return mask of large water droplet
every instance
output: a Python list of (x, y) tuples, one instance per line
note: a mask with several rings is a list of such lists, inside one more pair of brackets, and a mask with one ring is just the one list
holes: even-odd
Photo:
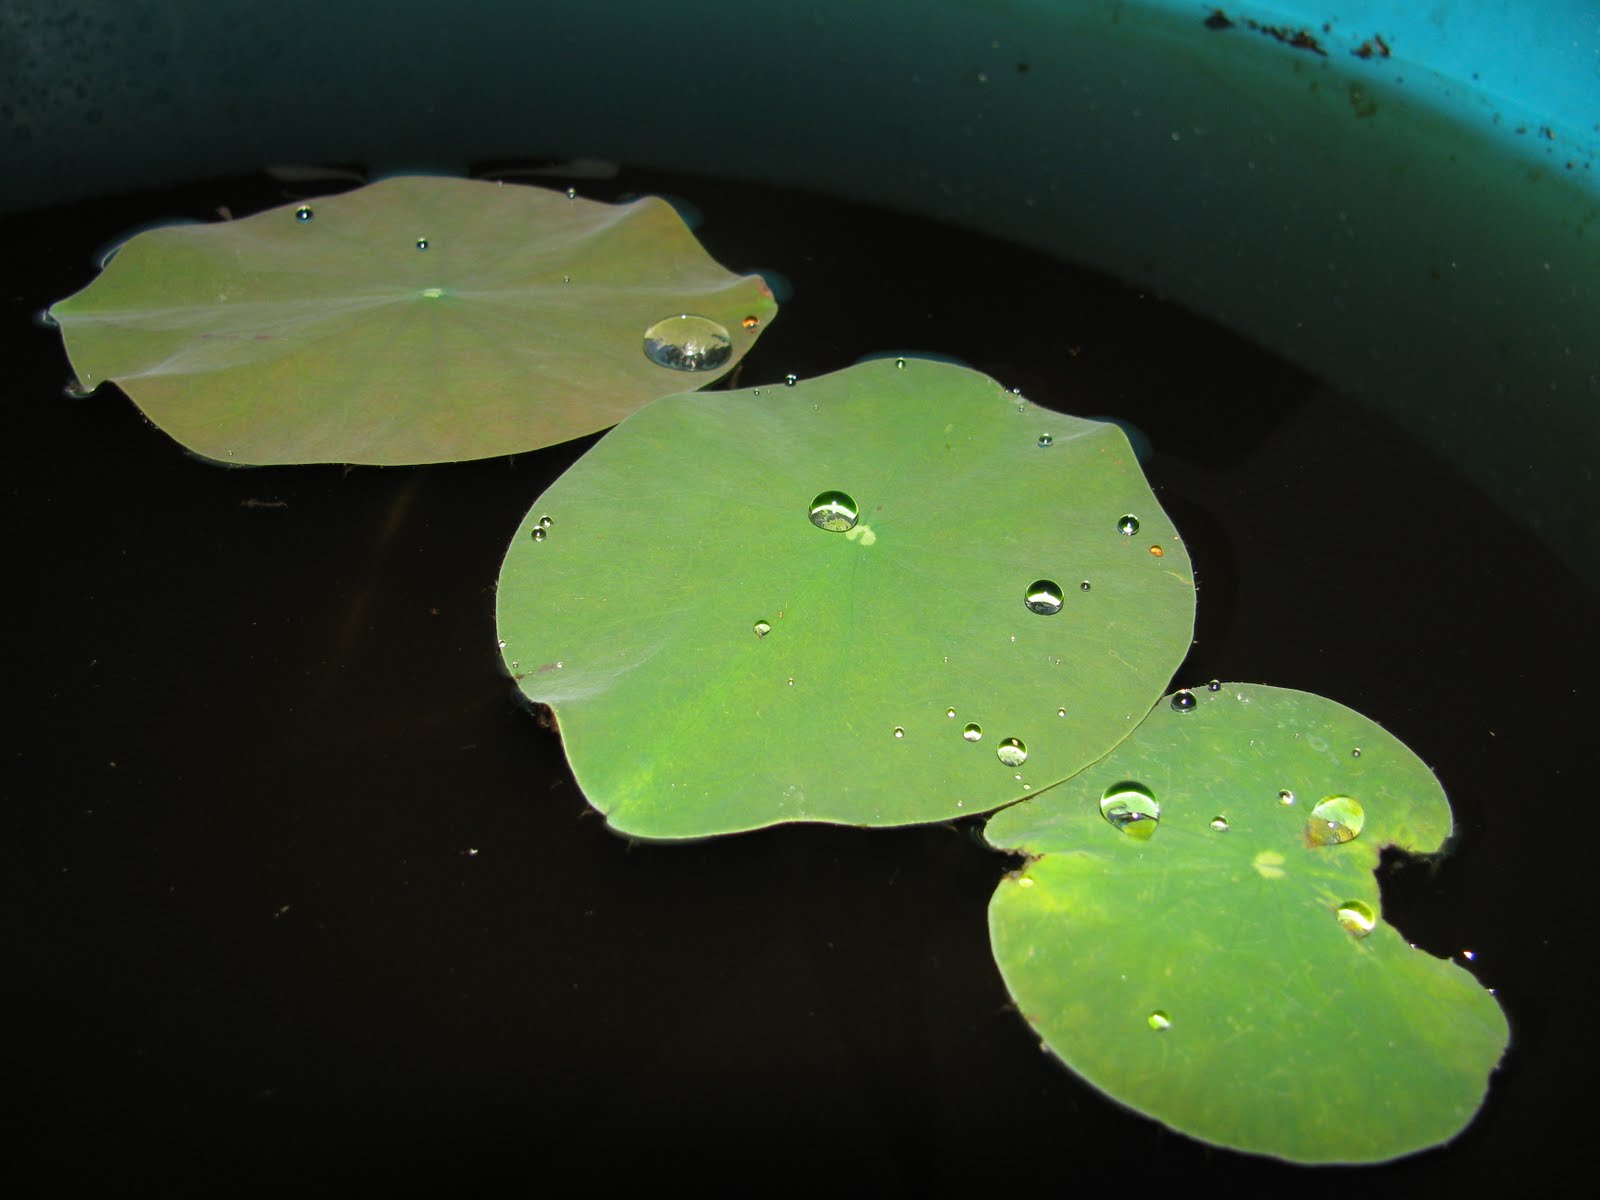
[(1305, 828), (1305, 839), (1308, 846), (1316, 847), (1340, 844), (1353, 840), (1360, 832), (1364, 823), (1364, 811), (1361, 804), (1352, 797), (1341, 795), (1325, 797), (1312, 809)]
[(1063, 597), (1061, 589), (1053, 580), (1041, 579), (1030, 584), (1025, 595), (1025, 605), (1031, 612), (1042, 615), (1052, 615), (1061, 611), (1063, 604)]
[(1122, 535), (1130, 537), (1138, 533), (1140, 527), (1140, 523), (1136, 516), (1129, 514), (1121, 517), (1117, 523), (1117, 529)]
[(1171, 697), (1170, 705), (1173, 710), (1180, 713), (1189, 712), (1195, 709), (1197, 702), (1192, 693), (1187, 689), (1181, 689)]
[(1336, 916), (1339, 923), (1346, 931), (1359, 938), (1364, 938), (1372, 932), (1376, 924), (1376, 915), (1370, 906), (1360, 900), (1350, 900), (1341, 904), (1336, 911)]
[(753, 631), (758, 638), (763, 638), (769, 634), (772, 627), (768, 622), (763, 620), (755, 622), (753, 626)]
[(825, 491), (816, 496), (812, 502), (809, 513), (810, 521), (819, 528), (830, 532), (843, 532), (852, 529), (857, 523), (858, 509), (852, 497), (841, 491)]
[(1040, 448), (1045, 448), (1053, 445), (1053, 436), (1049, 433), (1043, 433), (1037, 438), (1037, 443)]
[(1161, 1010), (1157, 1010), (1150, 1013), (1146, 1023), (1150, 1029), (1158, 1032), (1167, 1030), (1172, 1025), (1168, 1014)]
[(1021, 740), (1013, 737), (1003, 739), (998, 745), (996, 752), (1000, 762), (1009, 767), (1018, 767), (1024, 764), (1028, 756), (1026, 746)]
[(980, 725), (976, 723), (969, 723), (962, 729), (962, 735), (964, 739), (970, 742), (976, 742), (982, 739), (982, 730)]
[(1121, 781), (1106, 789), (1100, 804), (1101, 811), (1106, 820), (1123, 832), (1139, 840), (1149, 840), (1156, 830), (1160, 814), (1160, 807), (1150, 790), (1142, 784), (1131, 781)]
[(645, 331), (643, 346), (645, 355), (658, 365), (679, 371), (692, 372), (715, 369), (725, 364), (732, 355), (732, 341), (726, 329), (708, 318), (690, 313), (664, 318)]

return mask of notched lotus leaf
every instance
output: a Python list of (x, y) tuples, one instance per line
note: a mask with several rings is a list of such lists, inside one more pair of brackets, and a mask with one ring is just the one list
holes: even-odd
[(498, 587), (498, 626), (507, 665), (527, 697), (554, 707), (577, 783), (616, 828), (641, 837), (693, 837), (801, 820), (892, 826), (982, 812), (1057, 782), (1104, 754), (1148, 712), (1190, 644), (1194, 596), (1189, 559), (1118, 428), (1040, 409), (972, 370), (911, 359), (874, 361), (794, 386), (664, 397), (613, 429), (533, 505), (507, 554)]
[(991, 844), (1037, 856), (1000, 886), (990, 905), (990, 928), (997, 962), (1022, 1014), (1071, 1068), (1112, 1097), (1192, 1137), (1304, 1163), (1371, 1162), (1394, 1158), (1449, 1140), (1473, 1118), (1508, 1039), (1506, 1021), (1496, 1002), (1465, 969), (1412, 948), (1383, 918), (1374, 869), (1385, 845), (1425, 854), (1439, 849), (1451, 828), (1450, 808), (1434, 775), (1398, 740), (1359, 714), (1318, 696), (1262, 686), (1230, 684), (1163, 702), (1110, 756), (1055, 790), (996, 814), (985, 831)]
[(452, 178), (402, 177), (233, 221), (154, 229), (130, 239), (88, 287), (51, 308), (82, 386), (114, 380), (160, 428), (202, 456), (238, 464), (322, 462), (397, 464), (470, 459), (535, 449), (606, 428), (657, 396), (710, 382), (734, 366), (777, 310), (760, 277), (734, 277), (710, 259), (668, 204), (653, 197), (616, 207), (537, 188)]

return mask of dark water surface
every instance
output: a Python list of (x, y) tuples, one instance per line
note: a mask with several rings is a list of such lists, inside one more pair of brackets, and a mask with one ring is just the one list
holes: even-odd
[(1307, 1171), (1204, 1147), (1118, 1108), (1059, 1066), (1011, 1008), (990, 957), (984, 908), (1008, 861), (976, 844), (973, 823), (886, 831), (796, 826), (687, 845), (633, 845), (609, 833), (572, 784), (558, 741), (521, 706), (496, 652), (492, 591), (505, 546), (526, 508), (593, 440), (506, 459), (422, 468), (223, 468), (190, 458), (112, 389), (70, 400), (61, 338), (30, 317), (91, 279), (93, 250), (146, 219), (251, 212), (289, 197), (266, 178), (226, 181), (9, 218), (0, 225), (4, 291), (8, 730), (0, 831), (7, 1090), (22, 1109), (0, 1177), (18, 1172), (28, 1193), (140, 1181), (177, 1194), (257, 1183), (306, 1191), (460, 1189), (507, 1180), (790, 1192), (816, 1187), (883, 1194), (1244, 1182), (1313, 1191), (1533, 1180), (1578, 1145), (1584, 1108), (1565, 1093), (1593, 1070), (1591, 947), (1593, 596), (1483, 495), (1369, 408), (1175, 308), (1038, 256), (911, 218), (731, 184), (627, 173), (582, 194), (668, 190), (706, 212), (700, 238), (726, 267), (784, 271), (796, 293), (742, 367), (744, 386), (825, 372), (881, 349), (943, 351), (1062, 411), (1131, 419), (1157, 448), (1146, 471), (1192, 549), (1200, 580), (1198, 639), (1179, 683), (1216, 677), (1312, 689), (1362, 711), (1396, 733), (1439, 773), (1457, 813), (1460, 847), (1442, 866), (1396, 864), (1385, 880), (1385, 914), (1431, 953), (1477, 952), (1471, 967), (1509, 1010), (1514, 1047), (1477, 1122), (1455, 1145), (1380, 1169)]

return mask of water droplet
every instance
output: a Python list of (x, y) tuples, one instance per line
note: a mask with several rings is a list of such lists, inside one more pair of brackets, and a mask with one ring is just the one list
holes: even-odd
[(1060, 707), (1057, 711), (1058, 718), (1065, 718), (1067, 715), (1067, 711), (1064, 707)]
[(59, 323), (49, 309), (42, 309), (35, 312), (32, 320), (37, 327), (49, 329), (59, 329)]
[(1336, 911), (1336, 916), (1339, 923), (1346, 931), (1359, 938), (1364, 938), (1372, 932), (1376, 924), (1376, 915), (1370, 906), (1360, 900), (1350, 900), (1341, 904)]
[(1219, 692), (1222, 686), (1219, 680), (1213, 679), (1206, 684), (1208, 690), (1212, 692)]
[(1160, 1010), (1155, 1010), (1147, 1017), (1147, 1024), (1150, 1029), (1156, 1031), (1164, 1031), (1170, 1027), (1171, 1021), (1168, 1014)]
[(953, 706), (946, 709), (946, 716), (953, 719), (956, 715), (956, 710)]
[(1192, 711), (1196, 708), (1197, 702), (1191, 691), (1187, 689), (1180, 689), (1171, 697), (1170, 705), (1173, 710), (1180, 713)]
[(763, 620), (755, 622), (753, 626), (753, 631), (758, 638), (763, 638), (769, 634), (771, 630), (771, 625), (767, 622)]
[(906, 359), (903, 357), (897, 357), (895, 360), (895, 365), (897, 369), (904, 369), (906, 365)]
[(301, 205), (295, 211), (295, 220), (302, 223), (311, 221), (314, 217), (314, 211), (308, 206)]
[(645, 331), (643, 343), (644, 353), (652, 362), (671, 369), (688, 372), (713, 370), (725, 364), (732, 355), (732, 341), (726, 329), (708, 318), (691, 314), (681, 314), (663, 319)]
[(1122, 535), (1130, 537), (1138, 533), (1140, 526), (1138, 518), (1130, 514), (1121, 517), (1117, 523), (1117, 529)]
[(436, 287), (430, 287), (422, 290), (421, 294), (424, 298), (433, 299), (441, 298), (444, 294), (443, 289)]
[(497, 644), (499, 649), (503, 650), (507, 647), (507, 643), (505, 639), (498, 639)]
[(1356, 747), (1351, 750), (1351, 755), (1353, 758), (1357, 758), (1361, 757), (1362, 751), (1360, 747)]
[(899, 739), (903, 739), (904, 735), (904, 727), (896, 726), (893, 731), (894, 738)]
[(1278, 794), (1278, 798), (1280, 803), (1285, 806), (1292, 805), (1295, 801), (1294, 793), (1290, 790), (1286, 789), (1281, 789)]
[(541, 527), (535, 527), (531, 532), (532, 539), (536, 542), (540, 542), (546, 539), (547, 535), (547, 531)]
[(976, 742), (982, 739), (982, 731), (981, 726), (976, 723), (969, 723), (962, 729), (962, 735), (964, 739), (970, 742)]
[(570, 274), (563, 274), (562, 279), (563, 284), (571, 284), (571, 278)]
[(1209, 822), (1209, 827), (1213, 830), (1219, 832), (1226, 832), (1229, 828), (1229, 824), (1227, 820), (1224, 816), (1218, 815)]
[(751, 315), (746, 315), (741, 322), (743, 328), (748, 329), (752, 329), (758, 326), (760, 322), (759, 316)]
[(1044, 433), (1038, 436), (1037, 443), (1040, 448), (1050, 447), (1053, 443), (1053, 436), (1049, 433)]
[(428, 238), (417, 238), (415, 243), (416, 247), (420, 251), (426, 251), (430, 245)]
[(1149, 840), (1156, 830), (1160, 814), (1160, 808), (1152, 793), (1142, 784), (1131, 781), (1121, 781), (1106, 789), (1100, 804), (1101, 811), (1106, 820), (1121, 831), (1138, 840)]
[(576, 187), (569, 186), (565, 191), (565, 195), (570, 200), (575, 200), (577, 196)]
[(786, 386), (792, 387), (796, 385), (798, 381), (798, 377), (795, 374), (791, 373), (786, 375), (784, 381)]
[(1080, 582), (1080, 590), (1086, 592), (1091, 591), (1091, 585), (1089, 581), (1085, 580)]
[(1364, 811), (1362, 805), (1352, 797), (1334, 794), (1325, 798), (1312, 808), (1305, 827), (1305, 839), (1308, 846), (1315, 847), (1341, 844), (1353, 840), (1360, 832), (1364, 823)]
[(71, 376), (63, 387), (63, 394), (69, 399), (85, 399), (93, 395), (97, 388), (87, 386), (75, 376)]
[(546, 529), (550, 528), (553, 523), (552, 518), (548, 515), (541, 515), (538, 521), (539, 526)]
[(810, 505), (809, 517), (812, 523), (820, 529), (832, 532), (843, 532), (852, 529), (857, 523), (858, 509), (852, 497), (840, 491), (824, 491), (816, 496)]
[(795, 678), (791, 676), (787, 680), (787, 685), (792, 687), (795, 683)]
[(1162, 547), (1158, 545), (1151, 545), (1148, 549), (1150, 554), (1154, 557), (1161, 557), (1164, 555), (1164, 551)]
[(1004, 738), (998, 745), (996, 752), (1001, 763), (1009, 767), (1018, 767), (1024, 764), (1028, 756), (1026, 746), (1021, 740), (1014, 737)]
[(1060, 588), (1054, 581), (1042, 579), (1030, 584), (1025, 595), (1025, 605), (1031, 612), (1041, 615), (1052, 615), (1061, 611), (1063, 604), (1063, 596)]

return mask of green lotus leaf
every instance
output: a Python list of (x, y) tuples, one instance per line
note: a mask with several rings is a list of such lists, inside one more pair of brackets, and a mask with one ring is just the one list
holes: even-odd
[[(734, 277), (711, 260), (669, 205), (655, 197), (616, 207), (531, 187), (450, 178), (400, 176), (343, 194), (269, 210), (241, 220), (150, 229), (123, 245), (90, 286), (53, 306), (73, 368), (84, 388), (114, 380), (160, 428), (202, 456), (237, 464), (336, 462), (391, 464), (453, 461), (536, 449), (606, 428), (657, 396), (710, 382), (736, 365), (777, 309), (760, 277)], [(667, 322), (648, 357), (646, 331)]]
[(499, 576), (498, 627), (507, 664), (526, 696), (554, 708), (577, 783), (615, 828), (643, 838), (693, 837), (801, 820), (892, 826), (985, 811), (1062, 780), (1104, 754), (1134, 727), (1160, 695), (1190, 644), (1195, 596), (1188, 556), (1118, 428), (1038, 408), (977, 372), (928, 360), (878, 360), (791, 386), (662, 398), (616, 427), (540, 497), (516, 533)]
[(1422, 853), (1437, 851), (1451, 830), (1450, 808), (1435, 777), (1402, 743), (1367, 719), (1321, 696), (1260, 686), (1228, 684), (1163, 703), (1107, 758), (1060, 787), (995, 815), (985, 833), (991, 844), (1036, 856), (998, 888), (990, 907), (995, 958), (1020, 1011), (1068, 1066), (1114, 1099), (1205, 1142), (1306, 1163), (1371, 1162), (1394, 1158), (1449, 1140), (1473, 1118), (1508, 1040), (1507, 1024), (1496, 1002), (1465, 969), (1411, 947), (1382, 917), (1374, 868), (1384, 846)]

